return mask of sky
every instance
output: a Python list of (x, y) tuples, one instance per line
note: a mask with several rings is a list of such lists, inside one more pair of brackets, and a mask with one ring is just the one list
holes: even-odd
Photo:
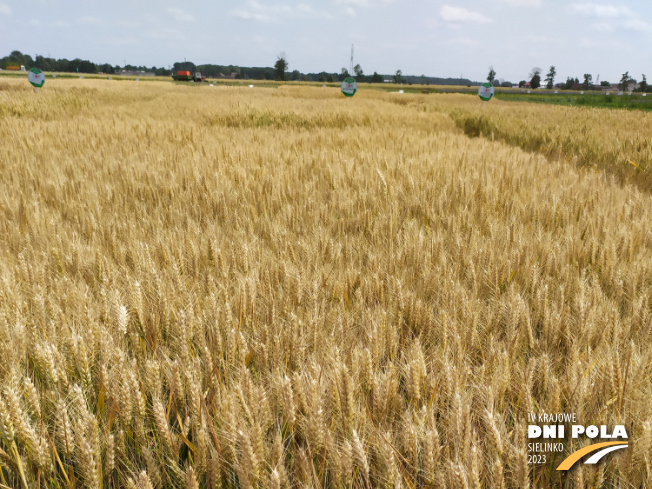
[(477, 81), (485, 80), (491, 65), (500, 79), (515, 82), (528, 79), (533, 67), (541, 67), (544, 76), (552, 64), (557, 68), (556, 81), (565, 81), (568, 76), (582, 78), (585, 73), (591, 73), (594, 80), (618, 82), (625, 71), (639, 81), (641, 74), (652, 75), (652, 2), (645, 0), (568, 1), (554, 0), (248, 0), (241, 1), (168, 0), (0, 0), (0, 57), (17, 50), (27, 54), (73, 59), (80, 58), (102, 63), (168, 67), (176, 61), (246, 66), (273, 66), (278, 56), (284, 53), (291, 69), (303, 72), (340, 72), (342, 67), (349, 68), (351, 48), (354, 44), (354, 64), (360, 64), (365, 73), (393, 74), (399, 69), (405, 74), (447, 77), (464, 77)]

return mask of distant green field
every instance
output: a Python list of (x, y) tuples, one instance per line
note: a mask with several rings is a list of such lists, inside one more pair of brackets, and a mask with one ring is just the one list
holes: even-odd
[(581, 106), (624, 109), (648, 110), (652, 110), (652, 97), (644, 97), (642, 93), (637, 93), (630, 95), (618, 95), (612, 92), (608, 95), (604, 93), (586, 94), (582, 95), (578, 94), (553, 94), (539, 93), (533, 94), (501, 92), (496, 94), (496, 98), (505, 101), (531, 102), (570, 106)]

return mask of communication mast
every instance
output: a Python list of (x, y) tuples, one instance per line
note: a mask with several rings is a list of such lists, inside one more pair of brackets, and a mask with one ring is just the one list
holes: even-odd
[(350, 76), (353, 76), (354, 62), (354, 46), (352, 43), (351, 49), (350, 66), (350, 71), (349, 69)]

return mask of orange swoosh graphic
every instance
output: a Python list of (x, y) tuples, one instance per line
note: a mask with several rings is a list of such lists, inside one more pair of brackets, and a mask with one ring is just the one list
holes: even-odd
[(581, 449), (575, 452), (570, 455), (558, 466), (556, 470), (561, 471), (570, 469), (579, 459), (588, 454), (605, 447), (617, 445), (627, 445), (627, 442), (601, 442), (603, 443), (592, 444)]

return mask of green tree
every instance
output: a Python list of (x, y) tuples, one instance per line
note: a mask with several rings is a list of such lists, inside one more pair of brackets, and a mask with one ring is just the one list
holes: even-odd
[(536, 67), (535, 66), (530, 74), (530, 80), (531, 88), (534, 89), (538, 89), (541, 85), (541, 68)]
[(549, 72), (546, 77), (545, 79), (546, 83), (546, 88), (548, 89), (552, 89), (554, 85), (554, 79), (556, 75), (556, 70), (555, 66), (550, 66)]
[(642, 78), (640, 83), (639, 84), (639, 91), (642, 92), (648, 92), (649, 87), (646, 80), (646, 75), (644, 74), (642, 74)]
[(374, 72), (371, 79), (371, 83), (382, 83), (383, 81), (383, 77), (376, 72)]
[[(171, 74), (171, 70), (161, 67), (162, 68), (157, 68), (154, 72), (156, 76), (170, 76)], [(120, 67), (116, 67), (111, 69), (114, 70), (110, 73), (116, 73)]]
[(342, 67), (340, 74), (338, 77), (339, 82), (340, 81), (344, 81), (343, 80), (350, 76), (348, 69)]
[(364, 74), (363, 70), (360, 65), (361, 64), (356, 64), (356, 66), (354, 68), (354, 72), (356, 77), (361, 78), (365, 75)]
[(592, 79), (592, 75), (590, 74), (584, 74), (584, 77), (583, 88), (588, 91), (591, 86)]
[(523, 88), (526, 84), (527, 83), (526, 80), (521, 80), (518, 85), (520, 87), (518, 88)]
[[(173, 65), (173, 72), (182, 71), (190, 71), (192, 75), (197, 70), (197, 66), (192, 62), (183, 61), (185, 62), (175, 62)], [(134, 69), (128, 65), (123, 68), (129, 70)]]
[(56, 60), (37, 55), (35, 59), (35, 67), (40, 69), (43, 71), (54, 71), (54, 67), (56, 66)]
[(335, 80), (332, 74), (329, 74), (327, 78), (327, 82), (329, 83), (333, 83)]
[(286, 72), (288, 69), (288, 64), (285, 53), (281, 52), (278, 56), (274, 68), (276, 72), (276, 76), (278, 80), (282, 81), (286, 81)]
[(496, 72), (493, 68), (493, 66), (490, 66), (490, 69), (488, 74), (487, 79), (488, 82), (493, 84), (494, 80), (495, 80)]
[(35, 62), (30, 55), (24, 54), (19, 51), (15, 50), (7, 57), (3, 58), (3, 67), (7, 65), (15, 65), (17, 66), (24, 65), (26, 68), (28, 70), (35, 66)]
[(403, 83), (402, 72), (402, 70), (398, 69), (395, 74), (394, 77), (394, 82), (397, 84)]
[(623, 92), (628, 90), (629, 84), (632, 80), (632, 79), (629, 75), (628, 71), (622, 75), (619, 85), (621, 91), (622, 90)]

